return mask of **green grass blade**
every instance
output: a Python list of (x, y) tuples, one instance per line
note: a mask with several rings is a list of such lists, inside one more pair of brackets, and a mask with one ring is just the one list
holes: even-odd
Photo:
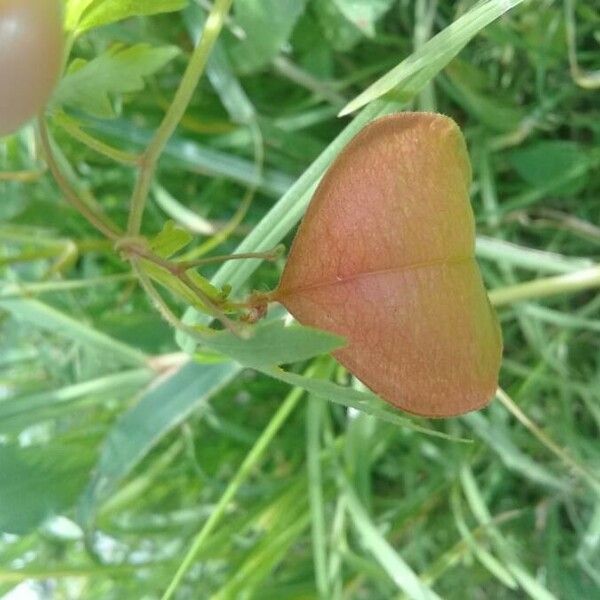
[(422, 582), (418, 576), (401, 557), (398, 553), (381, 534), (361, 504), (350, 485), (344, 487), (344, 494), (348, 511), (364, 545), (373, 555), (397, 587), (408, 595), (412, 600), (441, 600), (437, 594)]
[(463, 465), (460, 472), (461, 482), (471, 509), (480, 524), (486, 526), (493, 540), (498, 554), (502, 559), (508, 570), (524, 591), (534, 600), (556, 600), (555, 596), (551, 593), (532, 575), (525, 568), (509, 542), (497, 527), (489, 525), (494, 521), (470, 469)]
[(506, 12), (521, 3), (523, 0), (485, 0), (478, 4), (422, 46), (397, 66), (387, 73), (354, 99), (340, 112), (340, 117), (349, 114), (367, 105), (395, 89), (399, 91), (404, 99), (412, 98), (467, 45), (469, 41), (483, 29)]
[(256, 466), (277, 433), (281, 428), (295, 408), (304, 393), (301, 388), (295, 388), (288, 395), (278, 410), (273, 416), (255, 443), (235, 475), (231, 478), (227, 487), (210, 516), (194, 539), (190, 547), (161, 600), (169, 600), (177, 590), (184, 576), (191, 566), (206, 540), (223, 517), (229, 504), (236, 494), (243, 483), (249, 476), (252, 470)]
[(0, 432), (7, 428), (22, 427), (48, 417), (59, 411), (66, 411), (73, 410), (75, 404), (82, 401), (87, 402), (90, 397), (100, 402), (104, 402), (107, 395), (117, 393), (122, 396), (137, 390), (151, 380), (152, 372), (148, 369), (136, 369), (102, 377), (54, 390), (13, 398), (0, 402)]
[(568, 487), (567, 483), (563, 481), (550, 472), (546, 468), (523, 453), (513, 442), (509, 431), (497, 421), (493, 423), (481, 413), (471, 413), (461, 417), (470, 427), (472, 431), (494, 450), (506, 467), (519, 473), (527, 480), (556, 489), (566, 491)]
[(327, 569), (327, 541), (325, 523), (323, 480), (321, 465), (321, 433), (325, 406), (321, 400), (311, 397), (308, 401), (306, 412), (306, 446), (309, 499), (311, 513), (313, 558), (315, 574), (315, 580), (319, 598), (325, 600), (331, 597)]
[(502, 563), (491, 553), (484, 546), (468, 528), (464, 518), (462, 507), (462, 501), (456, 487), (452, 491), (450, 499), (457, 527), (461, 535), (475, 557), (483, 566), (505, 586), (513, 590), (518, 587), (514, 578)]
[(217, 364), (205, 365), (190, 363), (156, 386), (147, 391), (133, 408), (124, 414), (107, 436), (96, 469), (95, 474), (80, 502), (79, 513), (83, 524), (90, 525), (99, 506), (131, 471), (157, 442), (181, 423), (194, 411), (202, 410), (210, 398), (232, 380), (240, 372), (240, 367), (231, 361)]
[(118, 359), (126, 364), (138, 366), (146, 364), (148, 358), (146, 354), (128, 345), (92, 328), (84, 323), (69, 316), (48, 305), (36, 300), (19, 298), (0, 298), (0, 308), (12, 313), (17, 320), (24, 321), (31, 325), (59, 335), (67, 337), (75, 342), (94, 347)]
[[(172, 169), (185, 169), (190, 172), (208, 176), (225, 178), (249, 187), (255, 187), (271, 196), (278, 197), (289, 189), (294, 181), (286, 174), (274, 169), (265, 169), (262, 174), (258, 173), (254, 162), (201, 144), (191, 139), (174, 136), (167, 143), (163, 156), (163, 163)], [(132, 144), (137, 148), (143, 147), (152, 138), (152, 132), (138, 127), (127, 121), (106, 121), (98, 122), (90, 120), (85, 121), (85, 127), (91, 131), (104, 136), (115, 142)]]

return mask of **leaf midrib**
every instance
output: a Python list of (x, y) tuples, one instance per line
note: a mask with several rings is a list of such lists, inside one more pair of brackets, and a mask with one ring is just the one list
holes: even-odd
[(333, 287), (351, 282), (353, 281), (380, 275), (399, 273), (433, 267), (444, 267), (464, 263), (475, 260), (475, 255), (473, 253), (467, 256), (459, 256), (451, 258), (441, 258), (395, 267), (370, 271), (365, 271), (332, 280), (288, 289), (280, 293), (278, 288), (274, 295), (276, 299), (282, 298), (296, 294), (327, 287)]

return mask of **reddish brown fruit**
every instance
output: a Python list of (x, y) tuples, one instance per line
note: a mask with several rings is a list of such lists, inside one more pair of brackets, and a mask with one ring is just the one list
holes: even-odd
[(345, 336), (349, 344), (334, 354), (338, 360), (384, 400), (404, 410), (422, 416), (449, 417), (483, 407), (495, 395), (502, 351), (501, 332), (494, 312), (489, 303), (474, 255), (474, 220), (468, 196), (471, 172), (465, 141), (457, 125), (449, 117), (428, 113), (404, 113), (375, 120), (350, 142), (325, 175), (314, 196), (295, 239), (279, 286), (272, 296), (302, 323)]
[(61, 16), (61, 3), (57, 0), (0, 0), (0, 136), (12, 133), (43, 108), (50, 96), (60, 73), (63, 48), (63, 38)]

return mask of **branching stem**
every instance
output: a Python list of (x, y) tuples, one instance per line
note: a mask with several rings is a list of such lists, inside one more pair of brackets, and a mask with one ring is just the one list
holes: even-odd
[(44, 118), (41, 115), (38, 119), (38, 125), (42, 147), (49, 168), (55, 180), (67, 201), (78, 211), (99, 231), (109, 239), (115, 241), (119, 239), (122, 234), (118, 228), (109, 218), (93, 209), (84, 202), (63, 173), (55, 159), (51, 144), (50, 138)]

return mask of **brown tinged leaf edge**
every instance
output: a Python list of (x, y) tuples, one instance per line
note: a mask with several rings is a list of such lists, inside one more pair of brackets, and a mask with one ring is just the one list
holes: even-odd
[(347, 339), (347, 345), (333, 354), (337, 360), (384, 400), (405, 411), (425, 417), (451, 417), (484, 407), (496, 393), (502, 354), (502, 338), (498, 320), (490, 304), (474, 254), (475, 246), (474, 218), (469, 199), (471, 170), (465, 139), (453, 119), (435, 113), (402, 113), (378, 119), (367, 126), (347, 145), (324, 176), (310, 204), (293, 243), (280, 283), (270, 298), (283, 304), (300, 323), (342, 335)]

